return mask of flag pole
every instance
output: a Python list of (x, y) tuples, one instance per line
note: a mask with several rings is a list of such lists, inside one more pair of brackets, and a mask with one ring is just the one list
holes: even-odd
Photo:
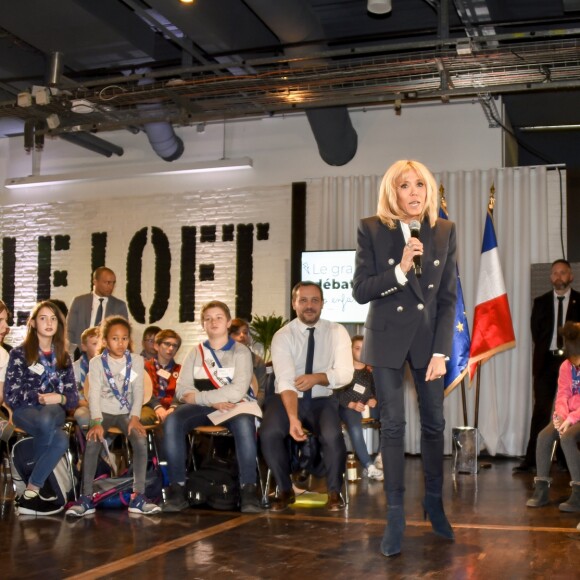
[[(468, 426), (467, 402), (466, 399), (465, 383), (463, 377), (461, 380), (461, 391), (463, 412), (464, 422), (464, 426)], [(440, 206), (446, 216), (448, 215), (448, 211), (446, 201), (445, 192), (445, 188), (441, 182), (439, 189), (440, 201)]]
[[(475, 407), (474, 426), (477, 430), (478, 426), (479, 410), (480, 398), (481, 366), (481, 361), (478, 361), (477, 365), (476, 376), (476, 388)], [(493, 213), (495, 202), (495, 187), (493, 181), (490, 188), (490, 195), (488, 205), (488, 212), (493, 220)]]
[(466, 398), (465, 381), (462, 377), (461, 384), (462, 401), (463, 409), (464, 425), (468, 427), (468, 418), (467, 407)]
[(475, 409), (474, 426), (476, 430), (478, 427), (479, 405), (480, 387), (480, 380), (481, 364), (480, 360), (477, 364), (476, 377), (476, 386)]

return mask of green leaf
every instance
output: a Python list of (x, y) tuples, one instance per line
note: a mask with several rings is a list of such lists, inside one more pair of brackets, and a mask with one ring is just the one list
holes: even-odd
[(264, 358), (265, 362), (269, 362), (271, 357), (271, 345), (274, 334), (289, 321), (281, 316), (276, 316), (273, 314), (265, 316), (254, 315), (250, 324), (250, 333), (254, 341), (262, 345), (264, 353)]

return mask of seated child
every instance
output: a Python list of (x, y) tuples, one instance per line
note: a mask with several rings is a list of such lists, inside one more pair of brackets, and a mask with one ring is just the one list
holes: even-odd
[(88, 428), (90, 418), (89, 413), (88, 402), (85, 398), (84, 393), (84, 388), (85, 382), (89, 369), (89, 362), (97, 353), (100, 347), (100, 327), (90, 327), (83, 332), (81, 336), (81, 357), (74, 362), (73, 366), (75, 379), (79, 394), (79, 405), (75, 411), (74, 417), (80, 427), (84, 429)]
[(133, 453), (133, 471), (134, 475), (133, 492), (128, 508), (130, 512), (151, 515), (161, 511), (160, 507), (148, 500), (145, 495), (145, 485), (147, 462), (146, 432), (139, 419), (143, 400), (143, 384), (144, 362), (143, 357), (131, 353), (131, 327), (128, 321), (120, 316), (110, 316), (101, 323), (101, 338), (104, 349), (102, 353), (91, 360), (89, 364), (89, 394), (90, 428), (87, 434), (87, 443), (83, 461), (82, 496), (67, 510), (66, 515), (78, 517), (94, 513), (95, 506), (92, 500), (94, 479), (100, 450), (105, 434), (110, 427), (117, 427), (129, 438)]
[(372, 479), (380, 481), (384, 479), (383, 471), (373, 464), (364, 439), (362, 427), (362, 413), (368, 404), (371, 414), (377, 417), (377, 403), (372, 372), (360, 359), (362, 348), (363, 336), (357, 335), (351, 339), (354, 364), (354, 372), (353, 379), (349, 385), (335, 391), (335, 395), (339, 401), (339, 413), (341, 420), (345, 423), (355, 452), (364, 469), (363, 474)]
[[(163, 508), (166, 512), (178, 512), (188, 507), (185, 488), (186, 476), (186, 435), (196, 427), (213, 424), (207, 416), (216, 410), (229, 410), (235, 408), (235, 404), (248, 399), (248, 393), (253, 372), (251, 352), (248, 348), (229, 337), (228, 332), (231, 322), (231, 314), (227, 305), (219, 301), (211, 301), (202, 307), (200, 317), (208, 339), (192, 349), (184, 360), (177, 384), (176, 398), (180, 403), (174, 411), (166, 417), (163, 427), (164, 433), (164, 452), (167, 459), (170, 483)], [(247, 513), (259, 513), (261, 508), (257, 495), (257, 469), (256, 464), (257, 450), (255, 416), (243, 412), (223, 423), (233, 434), (239, 470), (241, 493), (241, 511)]]
[(559, 505), (559, 510), (567, 512), (580, 512), (580, 451), (577, 446), (580, 439), (580, 323), (568, 321), (559, 331), (564, 339), (564, 347), (567, 358), (560, 366), (553, 421), (542, 430), (538, 437), (536, 448), (536, 456), (537, 474), (534, 495), (527, 502), (527, 507), (540, 507), (549, 504), (549, 488), (552, 480), (549, 476), (554, 442), (559, 440), (570, 472), (572, 492), (567, 501)]
[(165, 419), (175, 408), (174, 401), (176, 387), (181, 365), (176, 363), (174, 358), (181, 345), (181, 337), (174, 331), (169, 329), (159, 331), (155, 338), (155, 349), (158, 357), (145, 360), (145, 370), (151, 379), (153, 388), (152, 399), (145, 404), (154, 411), (157, 420), (162, 423)]

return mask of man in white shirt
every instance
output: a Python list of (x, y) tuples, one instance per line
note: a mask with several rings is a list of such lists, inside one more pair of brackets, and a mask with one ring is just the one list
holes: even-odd
[(71, 354), (78, 345), (80, 349), (82, 332), (88, 328), (99, 325), (106, 316), (119, 315), (128, 319), (128, 310), (125, 302), (112, 296), (116, 283), (115, 273), (109, 268), (102, 266), (93, 271), (93, 293), (78, 296), (74, 298), (67, 316), (67, 330)]
[(295, 499), (290, 476), (290, 460), (287, 442), (288, 435), (298, 442), (307, 440), (303, 425), (319, 438), (322, 449), (329, 497), (327, 508), (331, 511), (339, 511), (345, 507), (341, 494), (346, 457), (346, 450), (339, 417), (337, 399), (331, 396), (332, 390), (348, 384), (352, 379), (354, 369), (349, 334), (343, 326), (320, 318), (323, 305), (323, 290), (314, 282), (299, 282), (292, 291), (292, 306), (298, 317), (278, 331), (273, 338), (271, 351), (274, 371), (276, 378), (276, 395), (267, 403), (260, 433), (263, 454), (273, 474), (279, 489), (279, 495), (271, 510), (278, 511), (286, 509)]

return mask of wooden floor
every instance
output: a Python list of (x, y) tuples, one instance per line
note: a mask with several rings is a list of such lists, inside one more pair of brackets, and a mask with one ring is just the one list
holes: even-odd
[(2, 478), (0, 513), (0, 576), (4, 579), (29, 578), (111, 578), (272, 579), (298, 578), (307, 580), (397, 578), (475, 578), (498, 579), (531, 578), (580, 578), (580, 533), (576, 528), (580, 515), (559, 512), (557, 504), (569, 496), (568, 474), (555, 472), (550, 506), (534, 509), (524, 506), (533, 485), (533, 475), (511, 475), (515, 460), (491, 459), (489, 468), (480, 470), (477, 476), (465, 475), (451, 476), (451, 459), (446, 459), (445, 499), (447, 512), (456, 532), (456, 543), (450, 543), (433, 535), (429, 524), (423, 521), (421, 508), (422, 482), (420, 458), (408, 457), (406, 473), (407, 494), (406, 499), (407, 527), (401, 556), (388, 559), (381, 555), (379, 548), (384, 526), (385, 501), (381, 483), (364, 480), (349, 485), (350, 505), (345, 513), (331, 514), (320, 508), (298, 508), (281, 514), (243, 515), (239, 513), (191, 509), (182, 513), (148, 517), (121, 511), (98, 511), (95, 515), (72, 520), (61, 515), (38, 518), (14, 514), (10, 478)]

